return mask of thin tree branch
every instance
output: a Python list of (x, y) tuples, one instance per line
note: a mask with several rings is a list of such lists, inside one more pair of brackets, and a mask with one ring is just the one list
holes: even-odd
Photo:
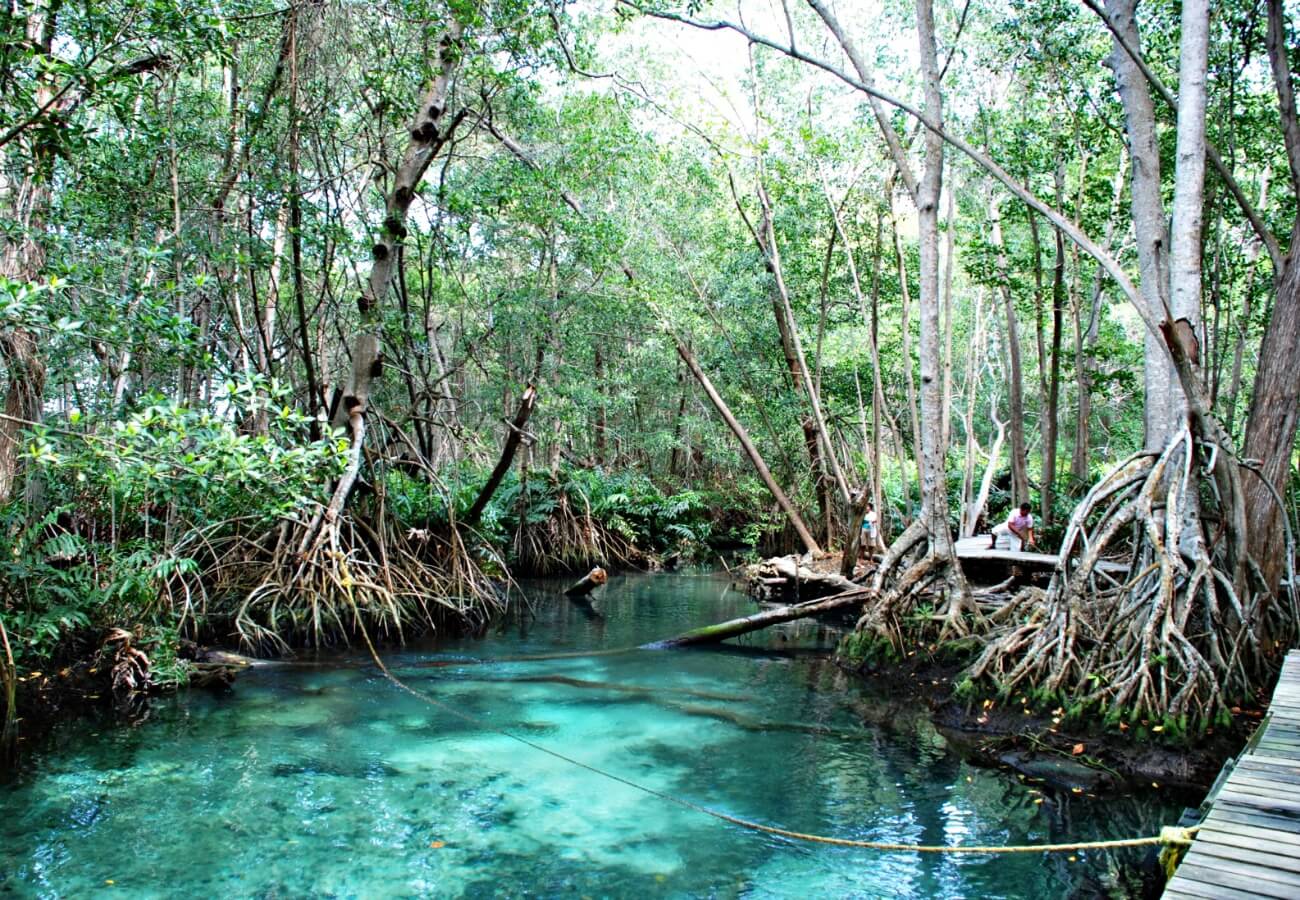
[(1117, 260), (1099, 246), (1060, 212), (1045, 203), (1017, 181), (998, 164), (967, 142), (928, 120), (917, 108), (847, 73), (830, 63), (726, 20), (702, 21), (672, 13), (644, 9), (627, 0), (617, 0), (620, 4), (641, 14), (709, 31), (731, 31), (758, 45), (764, 46), (820, 69), (848, 85), (901, 111), (920, 122), (923, 127), (934, 133), (987, 171), (1016, 197), (1060, 229), (1088, 255), (1100, 264), (1139, 313), (1148, 329), (1159, 336), (1158, 311), (1147, 309), (1137, 288)]

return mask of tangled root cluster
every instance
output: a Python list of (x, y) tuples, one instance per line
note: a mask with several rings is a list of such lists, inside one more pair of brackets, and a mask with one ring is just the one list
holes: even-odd
[(994, 615), (990, 640), (968, 674), (974, 683), (985, 682), (1002, 692), (1031, 691), (1118, 716), (1172, 719), (1191, 727), (1207, 724), (1235, 700), (1246, 697), (1255, 679), (1251, 668), (1274, 654), (1273, 642), (1297, 622), (1295, 609), (1277, 609), (1257, 572), (1230, 534), (1231, 513), (1209, 474), (1215, 460), (1184, 431), (1159, 452), (1133, 455), (1094, 485), (1073, 514), (1062, 543), (1061, 560), (1046, 591), (1026, 588)]
[(512, 552), (520, 570), (539, 575), (556, 575), (584, 570), (596, 564), (619, 567), (635, 567), (644, 561), (644, 555), (630, 540), (610, 529), (593, 517), (589, 506), (584, 502), (584, 509), (575, 510), (567, 495), (562, 493), (545, 518), (540, 521), (529, 521), (521, 516), (521, 524), (513, 537)]
[(242, 645), (255, 652), (283, 652), (296, 643), (315, 647), (346, 642), (364, 627), (375, 639), (402, 640), (404, 636), (452, 624), (458, 628), (479, 628), (505, 607), (510, 589), (503, 562), (488, 550), (470, 547), (458, 530), (403, 529), (380, 509), (369, 517), (353, 512), (314, 525), (286, 522), (266, 540), (234, 539), (221, 551), (215, 565), (208, 568), (211, 596), (237, 598), (219, 617), (229, 619)]
[(983, 622), (954, 552), (937, 546), (923, 516), (913, 523), (893, 542), (873, 576), (872, 586), (877, 596), (866, 605), (856, 627), (856, 633), (889, 646), (895, 656), (901, 656), (910, 642), (917, 638), (930, 639), (936, 636), (942, 639), (963, 638)]

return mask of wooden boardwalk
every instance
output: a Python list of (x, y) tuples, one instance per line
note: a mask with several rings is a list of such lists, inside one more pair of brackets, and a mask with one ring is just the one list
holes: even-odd
[(955, 545), (956, 555), (960, 560), (969, 561), (996, 562), (1026, 566), (1049, 570), (1055, 568), (1059, 559), (1057, 554), (1034, 552), (1022, 552), (990, 549), (990, 538), (987, 534), (957, 540)]
[(1163, 897), (1178, 900), (1193, 898), (1300, 898), (1300, 650), (1292, 650), (1286, 659), (1265, 720), (1210, 800), (1212, 805), (1195, 840), (1167, 886)]

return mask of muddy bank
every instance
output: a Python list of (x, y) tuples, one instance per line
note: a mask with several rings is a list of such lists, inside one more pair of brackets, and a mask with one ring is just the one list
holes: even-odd
[(1262, 709), (1234, 709), (1232, 724), (1228, 728), (1214, 730), (1186, 745), (1148, 732), (1140, 739), (1133, 735), (1136, 729), (1106, 730), (1097, 725), (1065, 721), (1062, 709), (1037, 709), (1026, 696), (1006, 701), (980, 700), (969, 704), (953, 697), (963, 666), (929, 657), (923, 651), (897, 664), (870, 669), (850, 669), (878, 689), (888, 691), (928, 710), (931, 721), (951, 745), (976, 764), (1013, 770), (1029, 781), (1045, 783), (1061, 790), (1095, 793), (1121, 791), (1134, 785), (1183, 792), (1192, 804), (1211, 786), (1225, 761), (1238, 754), (1264, 714)]
[[(841, 663), (864, 679), (928, 711), (931, 721), (954, 747), (976, 763), (1015, 770), (1024, 777), (1068, 790), (1113, 791), (1137, 784), (1193, 792), (1208, 790), (1226, 760), (1237, 754), (1264, 714), (1262, 709), (1234, 709), (1230, 727), (1210, 730), (1187, 745), (1163, 736), (1146, 721), (1107, 729), (1096, 723), (1067, 721), (1063, 709), (1039, 706), (1027, 696), (967, 702), (954, 696), (965, 663), (937, 646), (916, 648), (903, 661), (864, 667)], [(760, 603), (792, 603), (830, 596), (869, 582), (877, 560), (860, 560), (848, 579), (841, 575), (841, 558), (837, 553), (816, 557), (805, 555), (770, 558), (737, 571), (737, 586)], [(973, 586), (980, 604), (994, 607), (1021, 585), (1032, 583), (1035, 573), (1018, 572), (1010, 579), (988, 587)], [(848, 629), (857, 616), (840, 614), (834, 622)]]

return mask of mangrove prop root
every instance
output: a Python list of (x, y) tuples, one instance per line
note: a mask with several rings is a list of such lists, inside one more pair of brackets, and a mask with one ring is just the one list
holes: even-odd
[[(1237, 576), (1240, 566), (1233, 556), (1241, 542), (1216, 539), (1217, 523), (1231, 519), (1232, 512), (1211, 505), (1224, 499), (1202, 489), (1207, 483), (1198, 446), (1186, 428), (1158, 454), (1142, 453), (1127, 459), (1094, 486), (1075, 510), (1064, 537), (1060, 562), (1046, 591), (1024, 590), (998, 612), (986, 647), (966, 675), (1006, 693), (1031, 687), (1118, 715), (1155, 718), (1174, 717), (1205, 724), (1232, 702), (1246, 696), (1256, 679), (1244, 660), (1266, 660), (1267, 654), (1241, 652), (1246, 645), (1261, 650), (1262, 636), (1294, 635), (1295, 621)], [(1113, 578), (1100, 567), (1114, 558), (1126, 559), (1129, 574)]]
[(285, 652), (294, 643), (321, 646), (348, 639), (363, 623), (389, 640), (400, 640), (409, 632), (434, 629), (449, 621), (460, 627), (478, 627), (506, 606), (496, 578), (485, 571), (482, 558), (470, 549), (455, 526), (441, 532), (402, 529), (381, 504), (364, 515), (352, 509), (332, 520), (310, 523), (318, 530), (305, 548), (301, 542), (302, 526), (285, 528), (269, 549), (248, 541), (237, 541), (227, 548), (213, 570), (217, 573), (210, 593), (242, 597), (232, 613), (234, 628), (244, 646), (254, 651)]
[(592, 516), (588, 499), (580, 494), (583, 509), (575, 510), (567, 493), (561, 491), (550, 514), (541, 523), (521, 522), (514, 536), (512, 550), (520, 570), (539, 575), (563, 574), (602, 562), (618, 567), (633, 567), (643, 563), (644, 557), (630, 541), (605, 526)]

